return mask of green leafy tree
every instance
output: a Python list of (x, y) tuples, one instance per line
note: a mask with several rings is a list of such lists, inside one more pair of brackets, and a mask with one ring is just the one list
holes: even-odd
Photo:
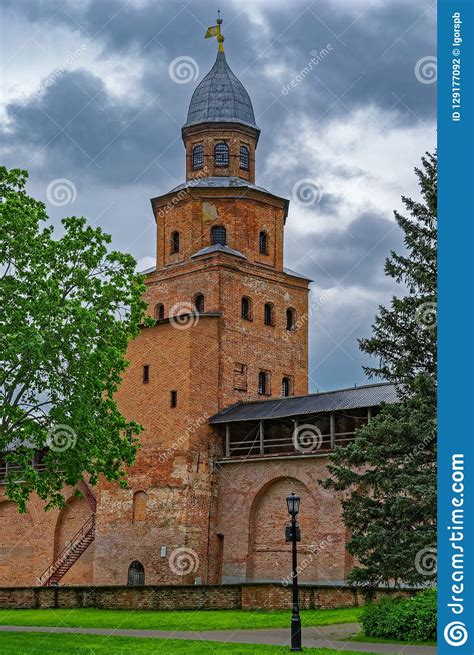
[(135, 261), (130, 255), (108, 250), (110, 236), (87, 225), (84, 218), (70, 217), (62, 220), (63, 236), (53, 239), (53, 227), (47, 225), (45, 205), (25, 193), (27, 172), (0, 167), (0, 221), (1, 233), (0, 260), (2, 316), (0, 338), (1, 356), (0, 389), (1, 398), (0, 431), (0, 447), (7, 482), (6, 493), (23, 511), (30, 494), (34, 492), (47, 501), (47, 507), (60, 506), (64, 501), (61, 491), (65, 485), (74, 485), (86, 475), (92, 485), (101, 473), (109, 480), (124, 481), (124, 465), (133, 464), (140, 425), (123, 417), (113, 399), (127, 363), (124, 357), (129, 340), (137, 335), (146, 305), (142, 302), (143, 279), (135, 273)]
[(385, 272), (403, 286), (404, 295), (393, 297), (390, 308), (380, 307), (374, 324), (372, 337), (360, 341), (360, 349), (378, 359), (378, 366), (366, 367), (367, 374), (396, 384), (401, 403), (392, 405), (383, 405), (379, 414), (357, 433), (357, 439), (345, 448), (336, 448), (330, 459), (329, 467), (330, 477), (323, 482), (325, 487), (343, 492), (342, 508), (344, 521), (351, 536), (347, 548), (357, 561), (350, 575), (351, 582), (366, 586), (368, 593), (379, 584), (422, 584), (433, 581), (435, 570), (436, 510), (436, 229), (437, 163), (436, 154), (426, 153), (420, 169), (415, 169), (419, 182), (421, 202), (402, 197), (408, 216), (395, 212), (396, 220), (403, 232), (406, 251), (403, 255), (392, 252), (385, 265)]

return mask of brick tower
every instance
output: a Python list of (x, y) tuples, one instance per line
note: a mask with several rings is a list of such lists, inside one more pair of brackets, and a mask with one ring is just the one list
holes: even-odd
[[(93, 582), (114, 583), (123, 578), (130, 559), (144, 563), (147, 582), (176, 582), (211, 581), (217, 577), (212, 567), (219, 557), (213, 533), (217, 499), (212, 463), (223, 446), (206, 419), (235, 402), (307, 393), (307, 279), (283, 267), (283, 235), (289, 202), (255, 185), (255, 154), (260, 131), (257, 126), (250, 97), (228, 65), (221, 47), (214, 65), (193, 93), (182, 135), (186, 153), (186, 182), (151, 201), (157, 227), (156, 268), (146, 273), (146, 298), (155, 327), (145, 328), (129, 349), (130, 364), (118, 396), (121, 409), (144, 426), (139, 455), (130, 477), (130, 486), (147, 494), (148, 519), (129, 524), (118, 516), (131, 510), (111, 501), (119, 492), (107, 484), (99, 498), (110, 513), (105, 523), (99, 521)], [(182, 548), (179, 552), (197, 563), (182, 577), (172, 561), (173, 553)], [(110, 544), (121, 533), (117, 557), (110, 558)], [(124, 543), (134, 543), (134, 552), (124, 548)], [(128, 505), (134, 501), (129, 492)], [(112, 517), (110, 507), (117, 507)]]

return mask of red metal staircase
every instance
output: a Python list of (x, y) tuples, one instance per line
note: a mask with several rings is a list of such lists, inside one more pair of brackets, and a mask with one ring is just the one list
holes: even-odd
[(95, 539), (96, 515), (95, 516), (96, 504), (96, 499), (86, 483), (82, 482), (79, 487), (84, 496), (87, 500), (92, 511), (91, 515), (72, 538), (65, 546), (54, 561), (38, 579), (38, 586), (47, 586), (56, 585), (59, 581), (69, 570)]

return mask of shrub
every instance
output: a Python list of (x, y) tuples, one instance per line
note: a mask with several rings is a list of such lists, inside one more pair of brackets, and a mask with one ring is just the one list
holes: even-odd
[(429, 589), (418, 593), (414, 596), (409, 598), (397, 597), (384, 597), (377, 603), (371, 603), (365, 607), (361, 618), (363, 630), (366, 636), (409, 641), (421, 641), (436, 640), (437, 621), (436, 606), (436, 589)]

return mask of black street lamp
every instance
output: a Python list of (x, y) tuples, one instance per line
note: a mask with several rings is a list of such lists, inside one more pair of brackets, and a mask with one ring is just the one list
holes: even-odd
[(297, 569), (297, 542), (301, 540), (300, 529), (295, 518), (299, 512), (300, 502), (300, 497), (295, 495), (293, 491), (287, 498), (288, 511), (291, 517), (291, 524), (287, 527), (286, 534), (286, 540), (292, 542), (292, 607), (291, 630), (291, 652), (298, 652), (302, 651), (301, 622), (299, 611), (298, 586)]

